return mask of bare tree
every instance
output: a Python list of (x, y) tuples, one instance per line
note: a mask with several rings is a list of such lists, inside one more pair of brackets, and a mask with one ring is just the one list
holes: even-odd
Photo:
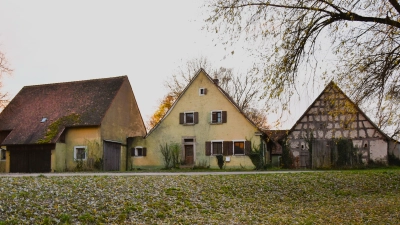
[[(398, 0), (381, 1), (371, 0), (358, 1), (342, 0), (212, 0), (208, 6), (212, 13), (207, 20), (208, 24), (207, 29), (220, 34), (221, 42), (229, 46), (240, 40), (244, 40), (248, 43), (256, 44), (259, 51), (252, 51), (263, 62), (256, 67), (258, 72), (264, 75), (265, 90), (264, 95), (269, 101), (278, 99), (281, 104), (282, 108), (287, 108), (289, 101), (296, 91), (310, 81), (326, 81), (334, 80), (349, 93), (358, 104), (365, 104), (372, 99), (376, 102), (380, 102), (374, 110), (374, 115), (379, 114), (386, 101), (396, 100), (400, 99), (400, 7)], [(328, 51), (334, 61), (329, 61), (334, 67), (326, 66), (322, 59)], [(309, 77), (300, 76), (305, 74)]]
[[(5, 56), (4, 53), (0, 52), (0, 90), (2, 87), (2, 83), (1, 81), (4, 75), (9, 75), (12, 73), (12, 69), (10, 68)], [(0, 91), (0, 110), (6, 106), (8, 102), (7, 98), (6, 100), (7, 94), (8, 93), (4, 93)]]

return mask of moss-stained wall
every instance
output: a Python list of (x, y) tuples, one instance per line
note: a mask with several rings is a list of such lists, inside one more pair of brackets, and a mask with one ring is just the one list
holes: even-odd
[(389, 142), (389, 154), (391, 154), (395, 156), (400, 159), (400, 144), (396, 141), (393, 140)]
[[(62, 172), (66, 170), (66, 159), (67, 145), (64, 143), (56, 143), (56, 145), (55, 154), (52, 152), (52, 171), (55, 172)], [(53, 154), (55, 155), (55, 156), (55, 160), (53, 161)], [(53, 162), (54, 162), (55, 162), (55, 166), (53, 168)]]
[[(133, 167), (163, 167), (162, 157), (160, 151), (160, 144), (171, 143), (178, 143), (183, 150), (183, 138), (192, 138), (195, 140), (194, 149), (194, 161), (195, 165), (204, 165), (216, 168), (218, 167), (215, 156), (205, 156), (205, 142), (215, 140), (227, 141), (238, 140), (250, 140), (254, 146), (258, 146), (260, 141), (259, 136), (254, 136), (258, 129), (245, 118), (231, 102), (226, 98), (209, 78), (202, 72), (194, 79), (194, 80), (178, 101), (174, 107), (159, 125), (145, 138), (136, 137), (131, 147), (140, 146), (147, 148), (147, 156), (143, 157), (132, 157), (131, 160)], [(226, 163), (226, 168), (244, 167), (249, 168), (255, 168), (248, 156), (230, 156), (231, 161)], [(185, 112), (192, 112), (198, 112), (198, 124), (192, 125), (185, 125), (179, 124), (179, 114)], [(227, 123), (217, 124), (210, 124), (211, 114), (215, 110), (227, 111)], [(199, 95), (199, 88), (206, 88), (206, 95)]]
[[(6, 160), (0, 160), (0, 173), (5, 173), (7, 171), (6, 164), (7, 164)], [(0, 146), (1, 148), (5, 150), (7, 148), (4, 146)], [(7, 160), (7, 157), (6, 158)]]
[(0, 161), (0, 173), (5, 173), (6, 171), (6, 161), (4, 160), (2, 161)]

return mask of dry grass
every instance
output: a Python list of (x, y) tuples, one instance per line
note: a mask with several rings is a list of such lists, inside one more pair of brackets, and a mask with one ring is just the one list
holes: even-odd
[(171, 176), (147, 176), (111, 177), (105, 176), (83, 177), (0, 177), (0, 224), (96, 224), (100, 223), (109, 224), (158, 224), (162, 223), (173, 224), (267, 224), (393, 224), (400, 222), (400, 170), (372, 170), (368, 171), (354, 171), (310, 173), (270, 174), (246, 175)]

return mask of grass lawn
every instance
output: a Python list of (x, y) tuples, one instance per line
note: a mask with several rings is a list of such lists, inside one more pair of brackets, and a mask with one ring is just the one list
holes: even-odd
[(170, 176), (144, 176), (42, 177), (0, 177), (0, 224), (97, 224), (101, 223), (110, 224), (244, 224), (400, 224), (400, 170), (385, 170), (337, 171), (329, 171), (309, 173), (234, 175)]

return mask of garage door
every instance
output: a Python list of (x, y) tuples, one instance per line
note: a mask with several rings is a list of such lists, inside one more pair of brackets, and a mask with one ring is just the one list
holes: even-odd
[(54, 148), (50, 146), (8, 146), (7, 149), (10, 150), (10, 172), (15, 173), (36, 173), (51, 172), (51, 150)]

